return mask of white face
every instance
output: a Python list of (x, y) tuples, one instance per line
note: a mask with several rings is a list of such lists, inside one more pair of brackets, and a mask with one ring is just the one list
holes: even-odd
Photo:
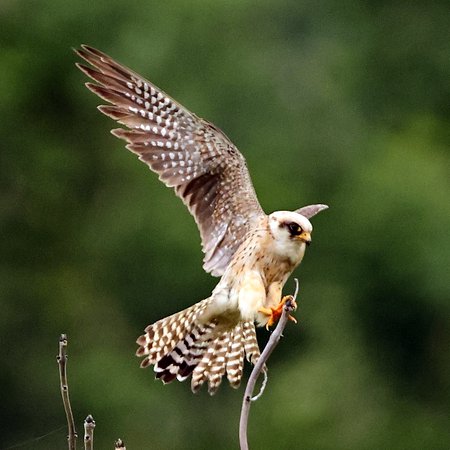
[(276, 244), (276, 249), (278, 253), (283, 254), (294, 260), (302, 258), (305, 248), (311, 241), (312, 226), (309, 220), (305, 217), (297, 213), (288, 211), (278, 211), (269, 215), (269, 225)]

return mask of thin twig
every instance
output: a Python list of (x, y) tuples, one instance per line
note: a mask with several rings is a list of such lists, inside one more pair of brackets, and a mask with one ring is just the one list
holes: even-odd
[(63, 403), (68, 425), (68, 438), (67, 436), (69, 450), (75, 450), (76, 448), (77, 432), (76, 432), (74, 420), (69, 397), (69, 390), (67, 376), (67, 335), (61, 334), (59, 341), (59, 352), (57, 356), (57, 360), (59, 367), (60, 383), (60, 387)]
[(119, 438), (115, 443), (115, 450), (126, 450), (125, 443)]
[(92, 416), (93, 415), (88, 415), (85, 420), (84, 423), (84, 428), (85, 432), (84, 437), (84, 446), (85, 450), (93, 450), (93, 440), (94, 436), (95, 422)]
[(260, 389), (259, 393), (251, 398), (251, 401), (257, 401), (263, 394), (265, 390), (268, 380), (268, 370), (263, 368), (262, 373), (263, 371), (264, 378), (262, 383)]
[(261, 395), (265, 387), (265, 381), (259, 394), (253, 398), (252, 397), (254, 388), (257, 380), (262, 371), (267, 372), (266, 363), (282, 336), (283, 331), (289, 318), (289, 314), (295, 309), (296, 305), (295, 301), (298, 294), (299, 285), (297, 279), (295, 279), (296, 286), (294, 294), (291, 298), (286, 301), (282, 314), (277, 325), (257, 362), (254, 367), (249, 378), (245, 391), (241, 411), (239, 431), (240, 450), (249, 450), (247, 437), (248, 419), (252, 400), (257, 400)]

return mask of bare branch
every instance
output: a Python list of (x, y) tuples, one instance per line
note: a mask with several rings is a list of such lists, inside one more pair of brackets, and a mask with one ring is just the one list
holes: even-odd
[(68, 425), (68, 438), (67, 436), (69, 450), (75, 450), (76, 446), (77, 434), (70, 402), (67, 375), (67, 335), (61, 334), (59, 341), (59, 352), (57, 356), (57, 360), (59, 367), (60, 387), (63, 403)]
[(119, 438), (115, 443), (115, 449), (118, 450), (126, 450), (125, 443)]
[(94, 436), (95, 422), (92, 416), (93, 415), (88, 415), (85, 420), (84, 423), (84, 428), (85, 432), (84, 437), (84, 446), (85, 450), (93, 450), (93, 440)]
[[(266, 384), (267, 378), (267, 373), (266, 363), (282, 336), (283, 331), (289, 319), (290, 312), (291, 312), (297, 307), (295, 302), (298, 294), (299, 285), (297, 279), (295, 279), (296, 286), (294, 294), (286, 302), (281, 316), (278, 323), (255, 366), (249, 378), (245, 391), (241, 411), (239, 431), (240, 450), (249, 450), (247, 437), (248, 419), (250, 410), (251, 402), (256, 400), (261, 396)], [(265, 378), (263, 385), (259, 394), (252, 398), (255, 385), (258, 378), (262, 371), (264, 372)]]

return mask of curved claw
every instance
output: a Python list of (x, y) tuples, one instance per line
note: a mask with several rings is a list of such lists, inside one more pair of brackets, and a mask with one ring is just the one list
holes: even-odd
[[(297, 304), (292, 296), (293, 295), (285, 295), (281, 300), (279, 304), (274, 308), (267, 308), (263, 307), (258, 310), (262, 313), (270, 317), (269, 318), (266, 327), (267, 330), (279, 320), (283, 312), (283, 309), (286, 303), (289, 301), (293, 310), (297, 310)], [(295, 323), (298, 321), (292, 315), (289, 315), (287, 318)]]

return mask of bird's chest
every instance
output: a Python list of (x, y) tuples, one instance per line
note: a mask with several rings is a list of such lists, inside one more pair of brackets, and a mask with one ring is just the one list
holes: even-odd
[(242, 318), (246, 320), (254, 320), (260, 308), (279, 302), (282, 288), (293, 268), (291, 264), (285, 260), (284, 261), (277, 258), (264, 257), (250, 264), (246, 264), (236, 275), (232, 282), (232, 289), (230, 289), (230, 297), (231, 303), (237, 306), (241, 313)]
[(266, 286), (266, 288), (275, 283), (280, 283), (284, 284), (287, 278), (294, 269), (295, 265), (290, 259), (286, 258), (281, 258), (277, 256), (269, 255), (259, 264), (259, 270)]
[(245, 320), (254, 320), (259, 309), (280, 301), (281, 289), (297, 263), (291, 258), (274, 250), (272, 243), (257, 236), (252, 236), (238, 251), (223, 277), (220, 284), (227, 288), (222, 292), (226, 292), (226, 306), (231, 309), (238, 309)]

